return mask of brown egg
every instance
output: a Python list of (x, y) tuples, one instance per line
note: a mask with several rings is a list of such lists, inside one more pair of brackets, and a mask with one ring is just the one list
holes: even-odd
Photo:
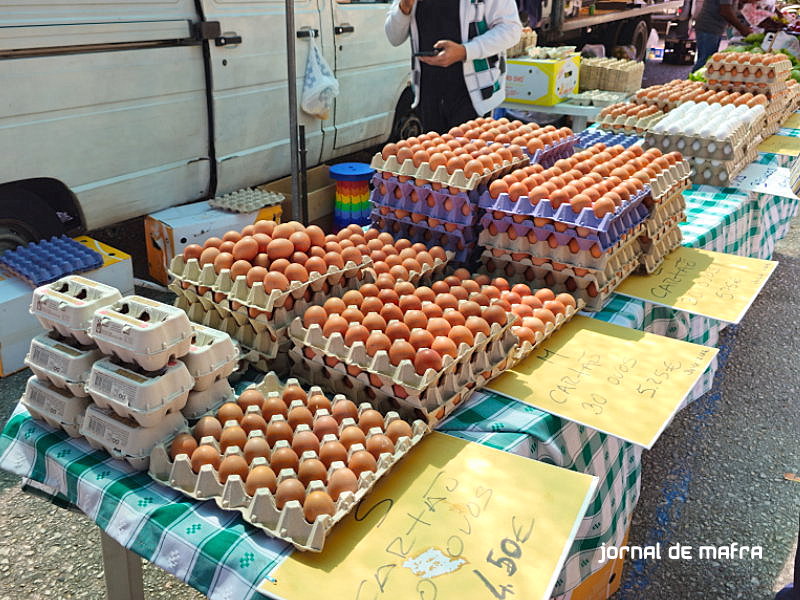
[(550, 300), (554, 300), (555, 296), (554, 292), (548, 288), (541, 288), (534, 293), (535, 297), (536, 297), (543, 302)]
[[(271, 292), (275, 290), (282, 291), (289, 289), (290, 283), (287, 277), (283, 273), (272, 270), (264, 277), (264, 288), (267, 293)], [(274, 264), (272, 266), (274, 269)]]
[(311, 481), (320, 481), (325, 485), (327, 482), (327, 468), (324, 463), (317, 459), (306, 459), (300, 463), (298, 471), (298, 479), (307, 487)]
[(399, 295), (392, 289), (385, 288), (380, 290), (377, 297), (380, 300), (385, 304), (390, 303), (395, 304), (395, 305), (399, 303)]
[(566, 309), (564, 304), (557, 300), (553, 300), (551, 301), (545, 301), (543, 304), (543, 308), (551, 311), (554, 315), (561, 314), (565, 314)]
[(382, 331), (376, 330), (371, 332), (365, 344), (367, 353), (371, 356), (375, 356), (378, 352), (383, 351), (388, 352), (391, 346), (391, 340)]
[(304, 327), (308, 328), (312, 325), (324, 326), (328, 316), (324, 308), (319, 306), (313, 306), (306, 309), (303, 318), (303, 323)]
[(365, 450), (360, 450), (353, 453), (350, 457), (348, 464), (348, 468), (353, 471), (357, 478), (360, 477), (361, 473), (369, 471), (374, 472), (377, 470), (377, 464), (376, 460), (372, 454)]
[(447, 355), (457, 359), (458, 353), (458, 349), (455, 343), (448, 337), (442, 335), (435, 337), (431, 349), (438, 353), (442, 358)]
[(416, 351), (418, 351), (424, 348), (430, 348), (432, 345), (435, 338), (427, 329), (412, 329), (409, 339), (409, 342)]
[(339, 439), (340, 443), (349, 451), (350, 447), (355, 444), (360, 444), (365, 445), (366, 437), (363, 431), (357, 425), (351, 425), (346, 427), (340, 432)]
[(460, 325), (464, 325), (466, 320), (463, 314), (458, 310), (448, 308), (448, 309), (443, 312), (442, 316), (451, 326), (451, 328)]
[(194, 429), (194, 437), (199, 443), (203, 437), (209, 436), (214, 437), (218, 442), (222, 432), (222, 425), (216, 418), (209, 416), (201, 418), (195, 426)]
[(265, 399), (262, 405), (262, 415), (268, 423), (274, 415), (281, 415), (285, 418), (288, 414), (288, 410), (284, 401), (281, 397), (271, 396)]
[(240, 240), (242, 236), (238, 231), (230, 230), (223, 235), (223, 241), (230, 241), (234, 243)]
[(484, 317), (474, 316), (467, 317), (465, 324), (466, 328), (475, 336), (477, 336), (479, 332), (489, 337), (490, 333), (490, 326)]
[(244, 237), (235, 243), (232, 252), (234, 259), (239, 260), (251, 261), (255, 258), (259, 251), (258, 241), (255, 238), (247, 236), (249, 237)]
[(464, 325), (454, 325), (448, 334), (448, 336), (458, 348), (462, 344), (466, 344), (471, 347), (474, 343), (474, 334)]
[(183, 258), (187, 261), (191, 259), (199, 259), (202, 254), (204, 250), (200, 245), (196, 244), (190, 244), (185, 247), (183, 253)]
[(323, 334), (325, 337), (329, 337), (336, 333), (343, 335), (348, 331), (349, 324), (343, 317), (334, 314), (328, 317), (323, 327)]
[(198, 446), (197, 442), (193, 436), (184, 432), (176, 436), (170, 446), (169, 455), (173, 462), (179, 454), (185, 454), (190, 458)]
[(305, 499), (305, 487), (298, 479), (288, 478), (277, 485), (275, 496), (276, 507), (281, 511), (287, 502), (295, 500), (302, 504)]
[(413, 434), (411, 426), (406, 422), (400, 419), (395, 419), (386, 427), (386, 435), (395, 445), (401, 437), (406, 437), (411, 438)]
[(307, 403), (308, 408), (314, 415), (319, 409), (324, 409), (330, 411), (331, 407), (331, 401), (320, 391), (314, 391), (308, 396)]
[(333, 297), (327, 300), (323, 305), (325, 310), (328, 315), (341, 315), (343, 311), (347, 308), (347, 306), (342, 299)]
[(293, 430), (297, 428), (298, 425), (305, 424), (310, 427), (313, 423), (313, 416), (310, 410), (305, 406), (296, 406), (290, 410), (288, 414), (287, 420), (290, 426)]
[(235, 402), (225, 402), (219, 409), (216, 416), (219, 422), (223, 424), (230, 420), (234, 420), (238, 423), (243, 418), (244, 414), (243, 410), (239, 404)]
[(376, 296), (379, 291), (377, 291), (375, 296), (366, 296), (361, 304), (360, 308), (363, 314), (373, 313), (380, 313), (384, 305), (383, 301)]
[(329, 441), (322, 444), (319, 453), (319, 458), (325, 466), (328, 469), (334, 461), (340, 461), (346, 464), (347, 462), (347, 450), (341, 442), (337, 441)]
[(366, 409), (360, 415), (358, 421), (359, 426), (366, 435), (372, 427), (377, 427), (383, 429), (384, 418), (379, 411), (372, 409)]
[(285, 421), (281, 420), (279, 421), (273, 421), (268, 424), (266, 434), (267, 441), (271, 448), (274, 448), (277, 441), (282, 440), (291, 441), (293, 434), (292, 427)]
[(275, 473), (279, 474), (284, 469), (291, 469), (296, 472), (297, 472), (299, 465), (299, 459), (297, 453), (290, 447), (281, 447), (274, 450), (273, 451), (270, 458), (270, 466)]
[(354, 493), (358, 490), (358, 479), (351, 469), (345, 467), (335, 470), (331, 475), (327, 488), (329, 494), (334, 502), (338, 501), (342, 494), (347, 492)]
[(310, 523), (314, 523), (320, 516), (328, 515), (332, 517), (335, 513), (335, 506), (334, 501), (328, 493), (320, 490), (315, 490), (308, 494), (303, 503), (303, 511), (305, 519)]
[(265, 399), (263, 394), (258, 390), (254, 388), (251, 388), (244, 390), (237, 400), (238, 404), (241, 408), (245, 413), (250, 406), (254, 406), (261, 408)]
[(388, 453), (394, 455), (395, 447), (393, 442), (387, 435), (379, 434), (368, 437), (366, 444), (366, 449), (376, 460), (380, 458), (381, 454)]
[(246, 491), (249, 496), (255, 496), (258, 489), (265, 488), (270, 490), (273, 494), (276, 492), (277, 484), (276, 475), (270, 467), (265, 465), (258, 465), (251, 470), (247, 475), (246, 480)]
[(320, 444), (318, 437), (311, 431), (305, 430), (296, 432), (295, 433), (292, 439), (292, 448), (298, 456), (302, 456), (303, 452), (312, 451), (319, 454)]
[(365, 326), (358, 324), (348, 326), (344, 338), (345, 345), (352, 346), (358, 342), (365, 343), (369, 337), (370, 332)]
[(414, 361), (414, 365), (417, 373), (420, 375), (424, 375), (430, 368), (437, 372), (441, 370), (442, 366), (442, 357), (435, 351), (431, 349), (427, 349), (423, 348), (418, 351)]
[(357, 421), (358, 417), (358, 410), (355, 404), (351, 400), (343, 399), (336, 402), (332, 405), (331, 414), (340, 424), (345, 418), (352, 418)]
[(220, 253), (219, 249), (215, 247), (210, 247), (203, 250), (199, 257), (199, 261), (201, 265), (211, 264), (215, 264), (215, 260)]
[(220, 451), (224, 454), (229, 447), (238, 446), (239, 449), (243, 449), (247, 439), (247, 433), (241, 426), (231, 426), (223, 428), (219, 441), (220, 445)]
[(235, 280), (239, 277), (246, 277), (252, 266), (248, 261), (242, 260), (237, 260), (231, 265), (230, 270), (231, 278)]
[(259, 436), (255, 436), (248, 439), (243, 449), (242, 450), (246, 461), (249, 465), (255, 457), (269, 458), (270, 453), (269, 446), (265, 438)]
[(262, 416), (256, 413), (249, 413), (242, 418), (240, 424), (248, 435), (253, 431), (260, 431), (265, 432), (267, 427), (267, 422)]
[(220, 243), (219, 249), (220, 253), (225, 253), (233, 255), (232, 254), (233, 248), (235, 244), (233, 241), (226, 241), (221, 244)]
[(199, 473), (202, 466), (209, 463), (215, 470), (219, 468), (221, 460), (221, 455), (212, 445), (201, 445), (191, 454), (191, 465), (192, 469), (195, 473)]
[(364, 318), (364, 313), (354, 306), (350, 306), (344, 310), (341, 315), (348, 323), (352, 324), (356, 323), (357, 324), (361, 324)]
[[(392, 365), (397, 366), (403, 361), (406, 360), (413, 362), (416, 352), (414, 346), (404, 339), (400, 338), (393, 341), (389, 351), (389, 358)], [(405, 328), (406, 332), (408, 331), (408, 327), (401, 323), (393, 323), (392, 325)], [(410, 333), (408, 335), (410, 338)]]
[(204, 243), (204, 248), (208, 249), (209, 248), (218, 248), (223, 242), (223, 240), (217, 237), (212, 237), (207, 239)]
[(268, 272), (265, 267), (259, 266), (253, 266), (246, 274), (246, 278), (247, 284), (250, 288), (257, 282), (262, 284)]
[(325, 435), (330, 434), (337, 435), (339, 425), (336, 419), (329, 415), (324, 415), (316, 418), (313, 427), (313, 432), (318, 439), (322, 440)]
[(534, 317), (537, 318), (546, 324), (551, 323), (555, 324), (555, 316), (550, 310), (543, 308), (539, 309), (534, 309), (533, 314)]
[(218, 475), (220, 483), (225, 484), (231, 475), (238, 475), (241, 479), (243, 483), (246, 479), (249, 471), (247, 461), (241, 456), (233, 454), (225, 457), (221, 462), (218, 469)]
[(234, 261), (233, 255), (227, 252), (220, 252), (215, 258), (213, 263), (215, 272), (219, 274), (223, 270), (227, 269), (231, 269)]
[(267, 253), (270, 259), (274, 260), (282, 258), (289, 259), (296, 249), (290, 240), (283, 238), (275, 238), (268, 244)]

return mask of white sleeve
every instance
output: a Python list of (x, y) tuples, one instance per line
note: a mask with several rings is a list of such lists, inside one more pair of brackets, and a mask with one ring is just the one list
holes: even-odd
[(466, 50), (466, 61), (489, 57), (500, 53), (515, 45), (521, 37), (522, 27), (519, 17), (515, 0), (485, 0), (486, 8), (485, 17), (488, 27), (487, 31), (463, 44)]
[(400, 9), (399, 4), (399, 0), (394, 0), (388, 11), (385, 22), (385, 33), (390, 43), (394, 46), (399, 46), (403, 44), (409, 36), (412, 16), (404, 14)]

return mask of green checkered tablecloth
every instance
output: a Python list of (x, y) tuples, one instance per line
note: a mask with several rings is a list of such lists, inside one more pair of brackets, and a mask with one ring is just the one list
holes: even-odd
[[(248, 598), (258, 596), (254, 590), (263, 577), (285, 557), (291, 547), (269, 537), (245, 523), (233, 513), (221, 512), (212, 501), (197, 503), (151, 481), (146, 474), (132, 472), (126, 464), (110, 459), (107, 455), (31, 419), (23, 408), (18, 407), (0, 436), (0, 468), (45, 483), (57, 490), (122, 544), (213, 598)], [(641, 448), (495, 394), (478, 393), (439, 428), (444, 432), (466, 439), (600, 477), (600, 485), (581, 525), (555, 589), (558, 600), (568, 600), (572, 590), (597, 569), (598, 548), (603, 544), (621, 544), (639, 495), (641, 478)], [(729, 189), (698, 187), (687, 192), (687, 223), (682, 225), (687, 245), (752, 256), (767, 256), (797, 210), (797, 200), (776, 197), (762, 198)], [(596, 317), (613, 323), (707, 345), (716, 345), (721, 323), (617, 295)], [(710, 368), (686, 402), (710, 389), (714, 371)]]

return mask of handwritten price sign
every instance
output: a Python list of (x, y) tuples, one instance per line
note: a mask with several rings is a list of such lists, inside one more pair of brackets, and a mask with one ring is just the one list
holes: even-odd
[(791, 156), (796, 156), (800, 155), (800, 139), (791, 136), (773, 135), (762, 142), (758, 147), (758, 153), (766, 153), (781, 154)]
[(776, 262), (690, 248), (680, 247), (668, 255), (660, 268), (651, 275), (630, 275), (617, 289), (618, 293), (729, 323), (739, 323), (777, 266)]
[(719, 351), (714, 349), (610, 324), (586, 317), (574, 317), (526, 360), (488, 384), (489, 390), (534, 406), (542, 410), (607, 433), (649, 449), (670, 421), (686, 396)]
[(274, 582), (265, 579), (258, 590), (270, 596), (290, 600), (311, 600), (319, 597), (320, 590), (329, 590), (337, 600), (529, 600), (548, 599), (597, 483), (595, 478), (475, 444), (435, 432), (420, 443), (333, 531), (321, 554), (295, 552), (273, 574)]

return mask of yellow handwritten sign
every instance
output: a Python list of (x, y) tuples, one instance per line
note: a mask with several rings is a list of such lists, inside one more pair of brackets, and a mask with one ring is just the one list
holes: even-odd
[(637, 298), (653, 303), (731, 323), (739, 323), (777, 266), (777, 262), (691, 248), (680, 247), (668, 255), (660, 268), (650, 275), (631, 275), (616, 289), (618, 293)]
[(800, 129), (800, 113), (793, 113), (782, 125), (782, 127), (792, 129)]
[(336, 525), (320, 554), (295, 552), (259, 586), (259, 591), (271, 597), (293, 600), (313, 600), (325, 589), (337, 600), (409, 600), (413, 598), (449, 600), (483, 600), (497, 598), (548, 599), (597, 483), (596, 478), (461, 440), (441, 433), (431, 433), (383, 479), (350, 515)]
[(791, 156), (796, 156), (800, 155), (800, 138), (778, 135), (772, 135), (761, 143), (758, 147), (758, 152), (763, 153), (769, 153), (786, 155)]
[(611, 324), (591, 318), (578, 316), (573, 318), (524, 361), (488, 384), (487, 389), (518, 400), (550, 413), (604, 432), (649, 449), (671, 420), (685, 398), (717, 353), (715, 349)]

